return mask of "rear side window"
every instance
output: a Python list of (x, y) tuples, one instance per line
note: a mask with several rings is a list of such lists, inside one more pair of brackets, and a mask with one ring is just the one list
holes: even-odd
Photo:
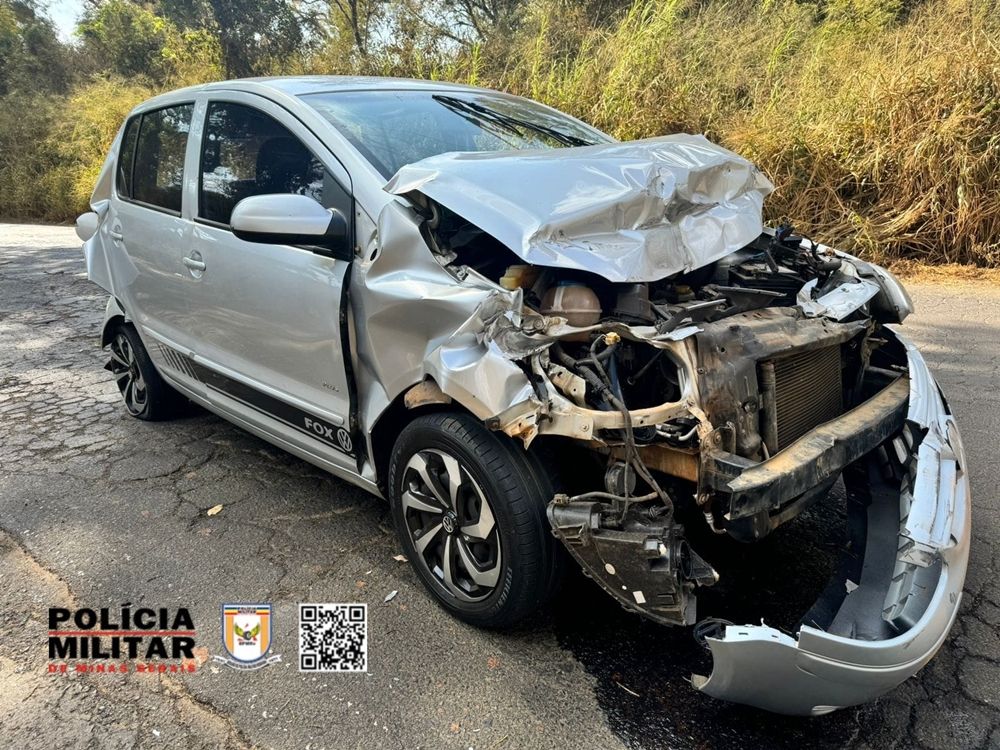
[(211, 102), (208, 108), (202, 146), (199, 217), (225, 225), (229, 224), (232, 211), (238, 202), (247, 197), (266, 194), (298, 194), (310, 196), (326, 207), (336, 207), (350, 217), (350, 197), (306, 146), (283, 125), (271, 117), (252, 107), (228, 102)]
[[(119, 165), (118, 189), (120, 195), (145, 204), (178, 213), (181, 209), (185, 153), (194, 104), (183, 104), (145, 113), (131, 122), (126, 130)], [(130, 158), (127, 151), (130, 138), (135, 140), (134, 156)]]
[(141, 118), (141, 116), (136, 116), (129, 121), (125, 130), (119, 154), (117, 178), (117, 190), (120, 195), (127, 198), (132, 198), (132, 181), (135, 150)]

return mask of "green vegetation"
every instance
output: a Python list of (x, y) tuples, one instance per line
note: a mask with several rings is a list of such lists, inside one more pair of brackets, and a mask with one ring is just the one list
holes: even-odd
[(675, 132), (700, 132), (760, 164), (779, 188), (769, 203), (770, 219), (787, 219), (825, 240), (881, 260), (904, 258), (1000, 267), (1000, 11), (995, 0), (589, 0), (332, 0), (322, 5), (281, 0), (165, 0), (151, 5), (107, 0), (86, 13), (74, 45), (61, 45), (30, 0), (0, 0), (0, 216), (65, 220), (81, 212), (109, 144), (130, 107), (159, 90), (234, 75), (270, 73), (359, 73), (459, 80), (506, 90), (546, 101), (627, 140)]

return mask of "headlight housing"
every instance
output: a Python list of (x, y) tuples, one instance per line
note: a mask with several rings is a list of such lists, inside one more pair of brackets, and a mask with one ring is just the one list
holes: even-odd
[(853, 265), (861, 277), (870, 279), (879, 285), (881, 292), (870, 301), (870, 309), (873, 317), (880, 322), (887, 323), (901, 323), (914, 309), (912, 300), (902, 283), (896, 276), (882, 266), (864, 261), (841, 251), (834, 251), (842, 258)]

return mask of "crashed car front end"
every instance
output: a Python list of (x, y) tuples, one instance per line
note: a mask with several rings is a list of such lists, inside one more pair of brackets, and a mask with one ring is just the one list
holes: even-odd
[[(377, 230), (380, 246), (352, 279), (366, 324), (357, 348), (370, 423), (401, 392), (409, 406), (454, 399), (496, 429), (575, 468), (547, 508), (552, 530), (588, 575), (625, 607), (662, 624), (696, 625), (698, 588), (715, 584), (719, 574), (690, 541), (692, 524), (747, 544), (762, 539), (825, 497), (841, 479), (847, 490), (849, 545), (832, 581), (793, 634), (762, 625), (703, 627), (715, 663), (711, 676), (694, 676), (693, 686), (713, 696), (788, 714), (817, 714), (869, 700), (914, 674), (939, 648), (957, 612), (968, 555), (970, 498), (958, 428), (917, 350), (888, 325), (902, 322), (912, 307), (903, 289), (886, 270), (796, 236), (788, 227), (767, 230), (760, 211), (771, 184), (747, 161), (698, 137), (676, 136), (632, 143), (513, 154), (444, 154), (401, 169), (385, 189), (409, 200), (388, 204)], [(416, 361), (395, 337), (405, 327), (424, 357)]]
[(804, 622), (795, 636), (764, 625), (726, 626), (708, 641), (715, 662), (710, 677), (694, 676), (693, 686), (711, 695), (783, 713), (814, 715), (870, 700), (892, 689), (924, 666), (941, 646), (957, 616), (969, 554), (971, 500), (963, 450), (957, 426), (923, 360), (914, 347), (900, 338), (907, 354), (909, 387), (908, 405), (902, 425), (889, 440), (845, 473), (852, 544), (858, 552), (847, 560)]
[[(896, 341), (905, 352), (906, 372), (841, 417), (820, 425), (769, 459), (749, 465), (710, 438), (700, 460), (715, 488), (712, 511), (723, 516), (706, 522), (741, 539), (763, 535), (798, 512), (797, 503), (814, 501), (841, 474), (847, 487), (850, 546), (832, 581), (792, 635), (765, 625), (725, 625), (706, 639), (716, 663), (711, 677), (694, 676), (693, 686), (713, 696), (789, 714), (817, 714), (872, 699), (897, 685), (922, 667), (940, 647), (957, 614), (967, 559), (970, 529), (968, 481), (963, 469), (965, 461), (957, 428), (919, 354), (907, 343)], [(643, 510), (618, 523), (611, 503), (585, 499), (555, 498), (549, 513), (557, 532), (587, 571), (624, 605), (662, 622), (694, 622), (693, 586), (713, 583), (704, 563), (676, 543), (681, 529), (648, 520)], [(665, 474), (688, 475), (673, 463), (648, 461)], [(734, 463), (747, 468), (734, 476), (715, 470), (720, 463), (729, 469)]]

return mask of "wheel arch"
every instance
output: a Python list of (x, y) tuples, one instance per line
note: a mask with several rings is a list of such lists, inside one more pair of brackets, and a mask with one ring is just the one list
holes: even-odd
[(463, 412), (475, 417), (473, 411), (457, 400), (443, 393), (433, 378), (428, 377), (399, 393), (381, 413), (370, 430), (370, 442), (377, 483), (380, 491), (384, 497), (388, 498), (388, 488), (387, 484), (390, 460), (397, 438), (404, 427), (419, 416), (436, 412)]
[(121, 324), (129, 320), (122, 306), (114, 296), (109, 296), (101, 329), (100, 336), (100, 345), (102, 349), (108, 346), (111, 342), (113, 331)]

